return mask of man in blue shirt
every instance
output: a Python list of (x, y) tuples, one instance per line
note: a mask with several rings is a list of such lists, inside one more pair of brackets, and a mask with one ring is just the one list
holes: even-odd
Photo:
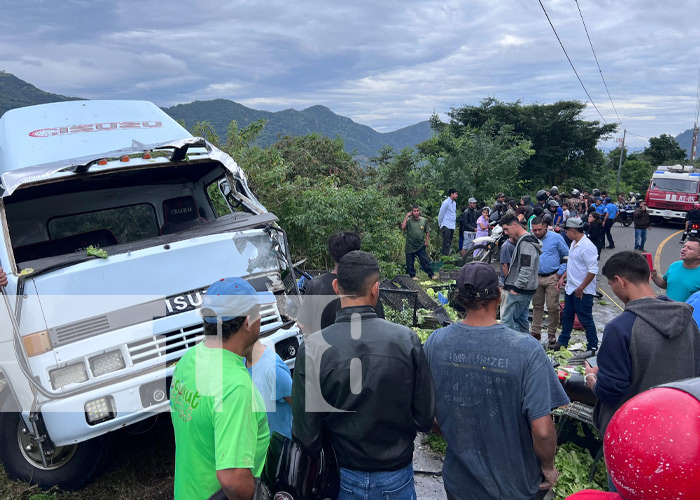
[(605, 248), (611, 249), (615, 248), (614, 242), (611, 233), (611, 229), (615, 221), (617, 215), (618, 209), (616, 205), (612, 201), (609, 197), (605, 199), (604, 209), (603, 212), (604, 234), (608, 241), (608, 246)]
[(442, 247), (441, 251), (442, 255), (449, 255), (454, 231), (456, 226), (456, 200), (458, 196), (457, 190), (451, 187), (448, 192), (448, 196), (442, 203), (438, 216), (438, 224), (441, 230), (442, 238)]
[(595, 200), (595, 209), (597, 213), (601, 214), (601, 217), (604, 213), (605, 206), (602, 204), (603, 200), (601, 197), (596, 197)]
[(540, 263), (538, 273), (538, 286), (532, 299), (533, 313), (533, 319), (531, 329), (531, 335), (540, 341), (545, 302), (547, 307), (548, 315), (547, 329), (549, 342), (553, 345), (556, 341), (556, 332), (559, 325), (560, 309), (559, 300), (560, 292), (557, 286), (559, 279), (566, 270), (566, 263), (563, 259), (569, 255), (569, 249), (561, 235), (553, 231), (548, 231), (548, 227), (541, 218), (535, 218), (532, 223), (532, 232), (540, 241), (542, 245), (542, 252), (540, 256)]

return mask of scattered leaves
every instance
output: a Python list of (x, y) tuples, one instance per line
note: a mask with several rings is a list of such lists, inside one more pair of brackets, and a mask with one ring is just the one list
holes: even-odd
[(100, 258), (106, 259), (108, 256), (107, 252), (103, 249), (97, 248), (91, 245), (89, 246), (88, 246), (86, 250), (88, 256), (94, 256)]

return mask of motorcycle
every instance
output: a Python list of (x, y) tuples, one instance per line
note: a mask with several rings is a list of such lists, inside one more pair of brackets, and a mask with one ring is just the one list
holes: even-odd
[(694, 223), (696, 222), (689, 224), (688, 232), (688, 236), (697, 238), (700, 234), (700, 223)]
[(490, 263), (493, 261), (499, 262), (500, 250), (503, 244), (508, 238), (503, 231), (501, 226), (491, 222), (491, 225), (495, 225), (488, 236), (484, 236), (474, 239), (473, 244), (464, 255), (462, 265), (471, 262), (483, 262)]
[(625, 228), (631, 225), (634, 219), (634, 213), (636, 206), (629, 204), (623, 206), (620, 204), (618, 204), (618, 213), (615, 220), (616, 222), (620, 222)]

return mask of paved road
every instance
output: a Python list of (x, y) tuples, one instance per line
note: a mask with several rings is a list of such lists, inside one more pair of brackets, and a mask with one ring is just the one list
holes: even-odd
[[(647, 241), (644, 248), (654, 257), (654, 265), (661, 274), (665, 273), (670, 264), (680, 259), (679, 255), (681, 247), (679, 243), (682, 233), (683, 226), (678, 224), (666, 224), (661, 226), (654, 226), (647, 233)], [(613, 227), (612, 234), (615, 244), (615, 249), (604, 249), (601, 254), (600, 265), (600, 270), (608, 258), (616, 252), (634, 249), (634, 230), (633, 226), (625, 228), (617, 222)], [(598, 287), (609, 296), (606, 300), (611, 300), (624, 307), (614, 295), (611, 289), (607, 284), (607, 279), (599, 274)], [(662, 292), (656, 286), (651, 284), (657, 291)]]

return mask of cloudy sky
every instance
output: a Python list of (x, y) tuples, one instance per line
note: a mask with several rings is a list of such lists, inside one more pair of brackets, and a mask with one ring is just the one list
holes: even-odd
[[(565, 56), (537, 0), (371, 0), (335, 1), (201, 0), (195, 1), (165, 0), (0, 0), (0, 68), (49, 92), (95, 99), (146, 99), (162, 106), (224, 97), (253, 108), (274, 111), (320, 104), (380, 131), (389, 131), (427, 119), (433, 111), (443, 114), (453, 107), (478, 104), (482, 98), (493, 97), (505, 101), (549, 103), (564, 99), (589, 100)], [(695, 121), (700, 59), (700, 0), (662, 2), (646, 0), (577, 0), (618, 115), (628, 132), (628, 146), (644, 146), (643, 138), (666, 133), (676, 135), (691, 127)], [(595, 62), (575, 0), (541, 0), (593, 101), (607, 123), (618, 121)], [(586, 118), (601, 120), (589, 101)]]

